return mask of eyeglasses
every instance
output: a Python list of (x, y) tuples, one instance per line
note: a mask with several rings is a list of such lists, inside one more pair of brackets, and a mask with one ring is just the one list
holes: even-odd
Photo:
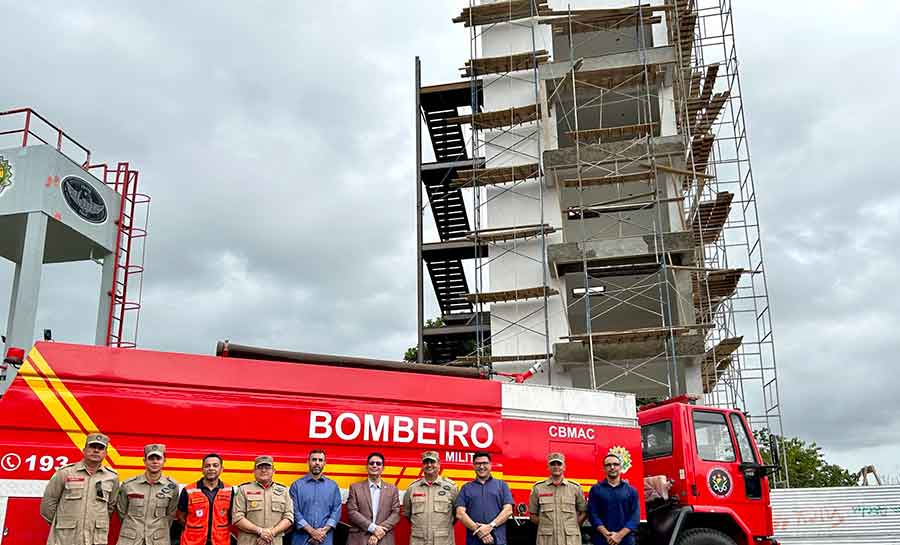
[(380, 461), (373, 460), (368, 462), (368, 465), (373, 466), (382, 466), (384, 462)]

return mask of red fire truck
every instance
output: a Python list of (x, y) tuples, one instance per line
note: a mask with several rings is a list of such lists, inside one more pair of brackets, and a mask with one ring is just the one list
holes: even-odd
[[(99, 430), (111, 437), (107, 462), (124, 479), (143, 471), (142, 447), (150, 441), (167, 444), (166, 473), (183, 484), (199, 479), (202, 456), (213, 451), (224, 457), (224, 481), (233, 485), (251, 480), (253, 457), (270, 453), (276, 460), (276, 480), (288, 484), (305, 474), (307, 453), (314, 447), (327, 451), (326, 473), (346, 493), (350, 483), (365, 478), (365, 455), (376, 449), (386, 456), (385, 479), (404, 490), (420, 475), (419, 455), (424, 450), (440, 451), (444, 475), (460, 483), (473, 479), (472, 451), (485, 449), (494, 455), (494, 475), (507, 481), (514, 494), (516, 518), (508, 523), (510, 545), (534, 544), (534, 526), (527, 522), (527, 499), (533, 483), (546, 477), (546, 453), (559, 450), (567, 455), (567, 476), (587, 489), (603, 476), (600, 460), (609, 452), (622, 457), (624, 476), (643, 496), (645, 475), (664, 476), (673, 482), (668, 500), (656, 499), (642, 507), (641, 543), (696, 545), (774, 544), (766, 471), (742, 413), (708, 408), (675, 401), (637, 412), (633, 395), (502, 382), (490, 380), (359, 367), (358, 362), (309, 356), (296, 358), (307, 363), (219, 357), (39, 342), (26, 356), (11, 387), (0, 400), (0, 520), (3, 545), (33, 545), (45, 542), (48, 529), (37, 510), (46, 481), (59, 466), (79, 460), (86, 435)], [(398, 527), (399, 544), (408, 543), (408, 526)]]

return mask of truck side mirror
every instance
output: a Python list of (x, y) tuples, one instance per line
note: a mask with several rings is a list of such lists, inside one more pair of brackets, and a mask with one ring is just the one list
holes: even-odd
[(770, 434), (768, 438), (769, 440), (769, 449), (772, 460), (772, 465), (776, 467), (776, 471), (781, 468), (780, 455), (778, 440), (775, 434)]

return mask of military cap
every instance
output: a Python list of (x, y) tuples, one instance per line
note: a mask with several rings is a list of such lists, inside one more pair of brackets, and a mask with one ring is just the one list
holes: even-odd
[(149, 444), (144, 447), (144, 457), (148, 458), (152, 455), (157, 455), (161, 457), (165, 457), (165, 445), (161, 444)]
[(547, 456), (548, 463), (553, 463), (551, 462), (557, 461), (561, 463), (565, 463), (565, 458), (563, 454), (559, 452), (552, 452)]
[(274, 466), (274, 461), (272, 456), (266, 455), (262, 455), (255, 458), (254, 468), (261, 466), (259, 465), (264, 465), (268, 464), (269, 465)]
[(109, 443), (109, 437), (101, 433), (94, 433), (88, 435), (86, 439), (85, 446), (95, 445), (96, 444), (100, 445), (105, 449)]
[(421, 459), (424, 463), (424, 461), (431, 460), (435, 462), (439, 462), (439, 454), (435, 451), (426, 451), (422, 453)]

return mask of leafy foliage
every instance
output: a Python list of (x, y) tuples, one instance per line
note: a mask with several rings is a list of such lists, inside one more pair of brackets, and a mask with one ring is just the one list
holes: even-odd
[[(809, 443), (797, 437), (788, 438), (784, 436), (782, 440), (782, 466), (787, 466), (790, 486), (794, 488), (810, 488), (852, 486), (857, 485), (857, 476), (841, 466), (827, 462), (821, 449), (815, 442)], [(770, 450), (770, 430), (763, 429), (754, 433), (765, 464), (772, 464), (772, 456)], [(778, 480), (783, 481), (785, 476), (779, 475)]]

